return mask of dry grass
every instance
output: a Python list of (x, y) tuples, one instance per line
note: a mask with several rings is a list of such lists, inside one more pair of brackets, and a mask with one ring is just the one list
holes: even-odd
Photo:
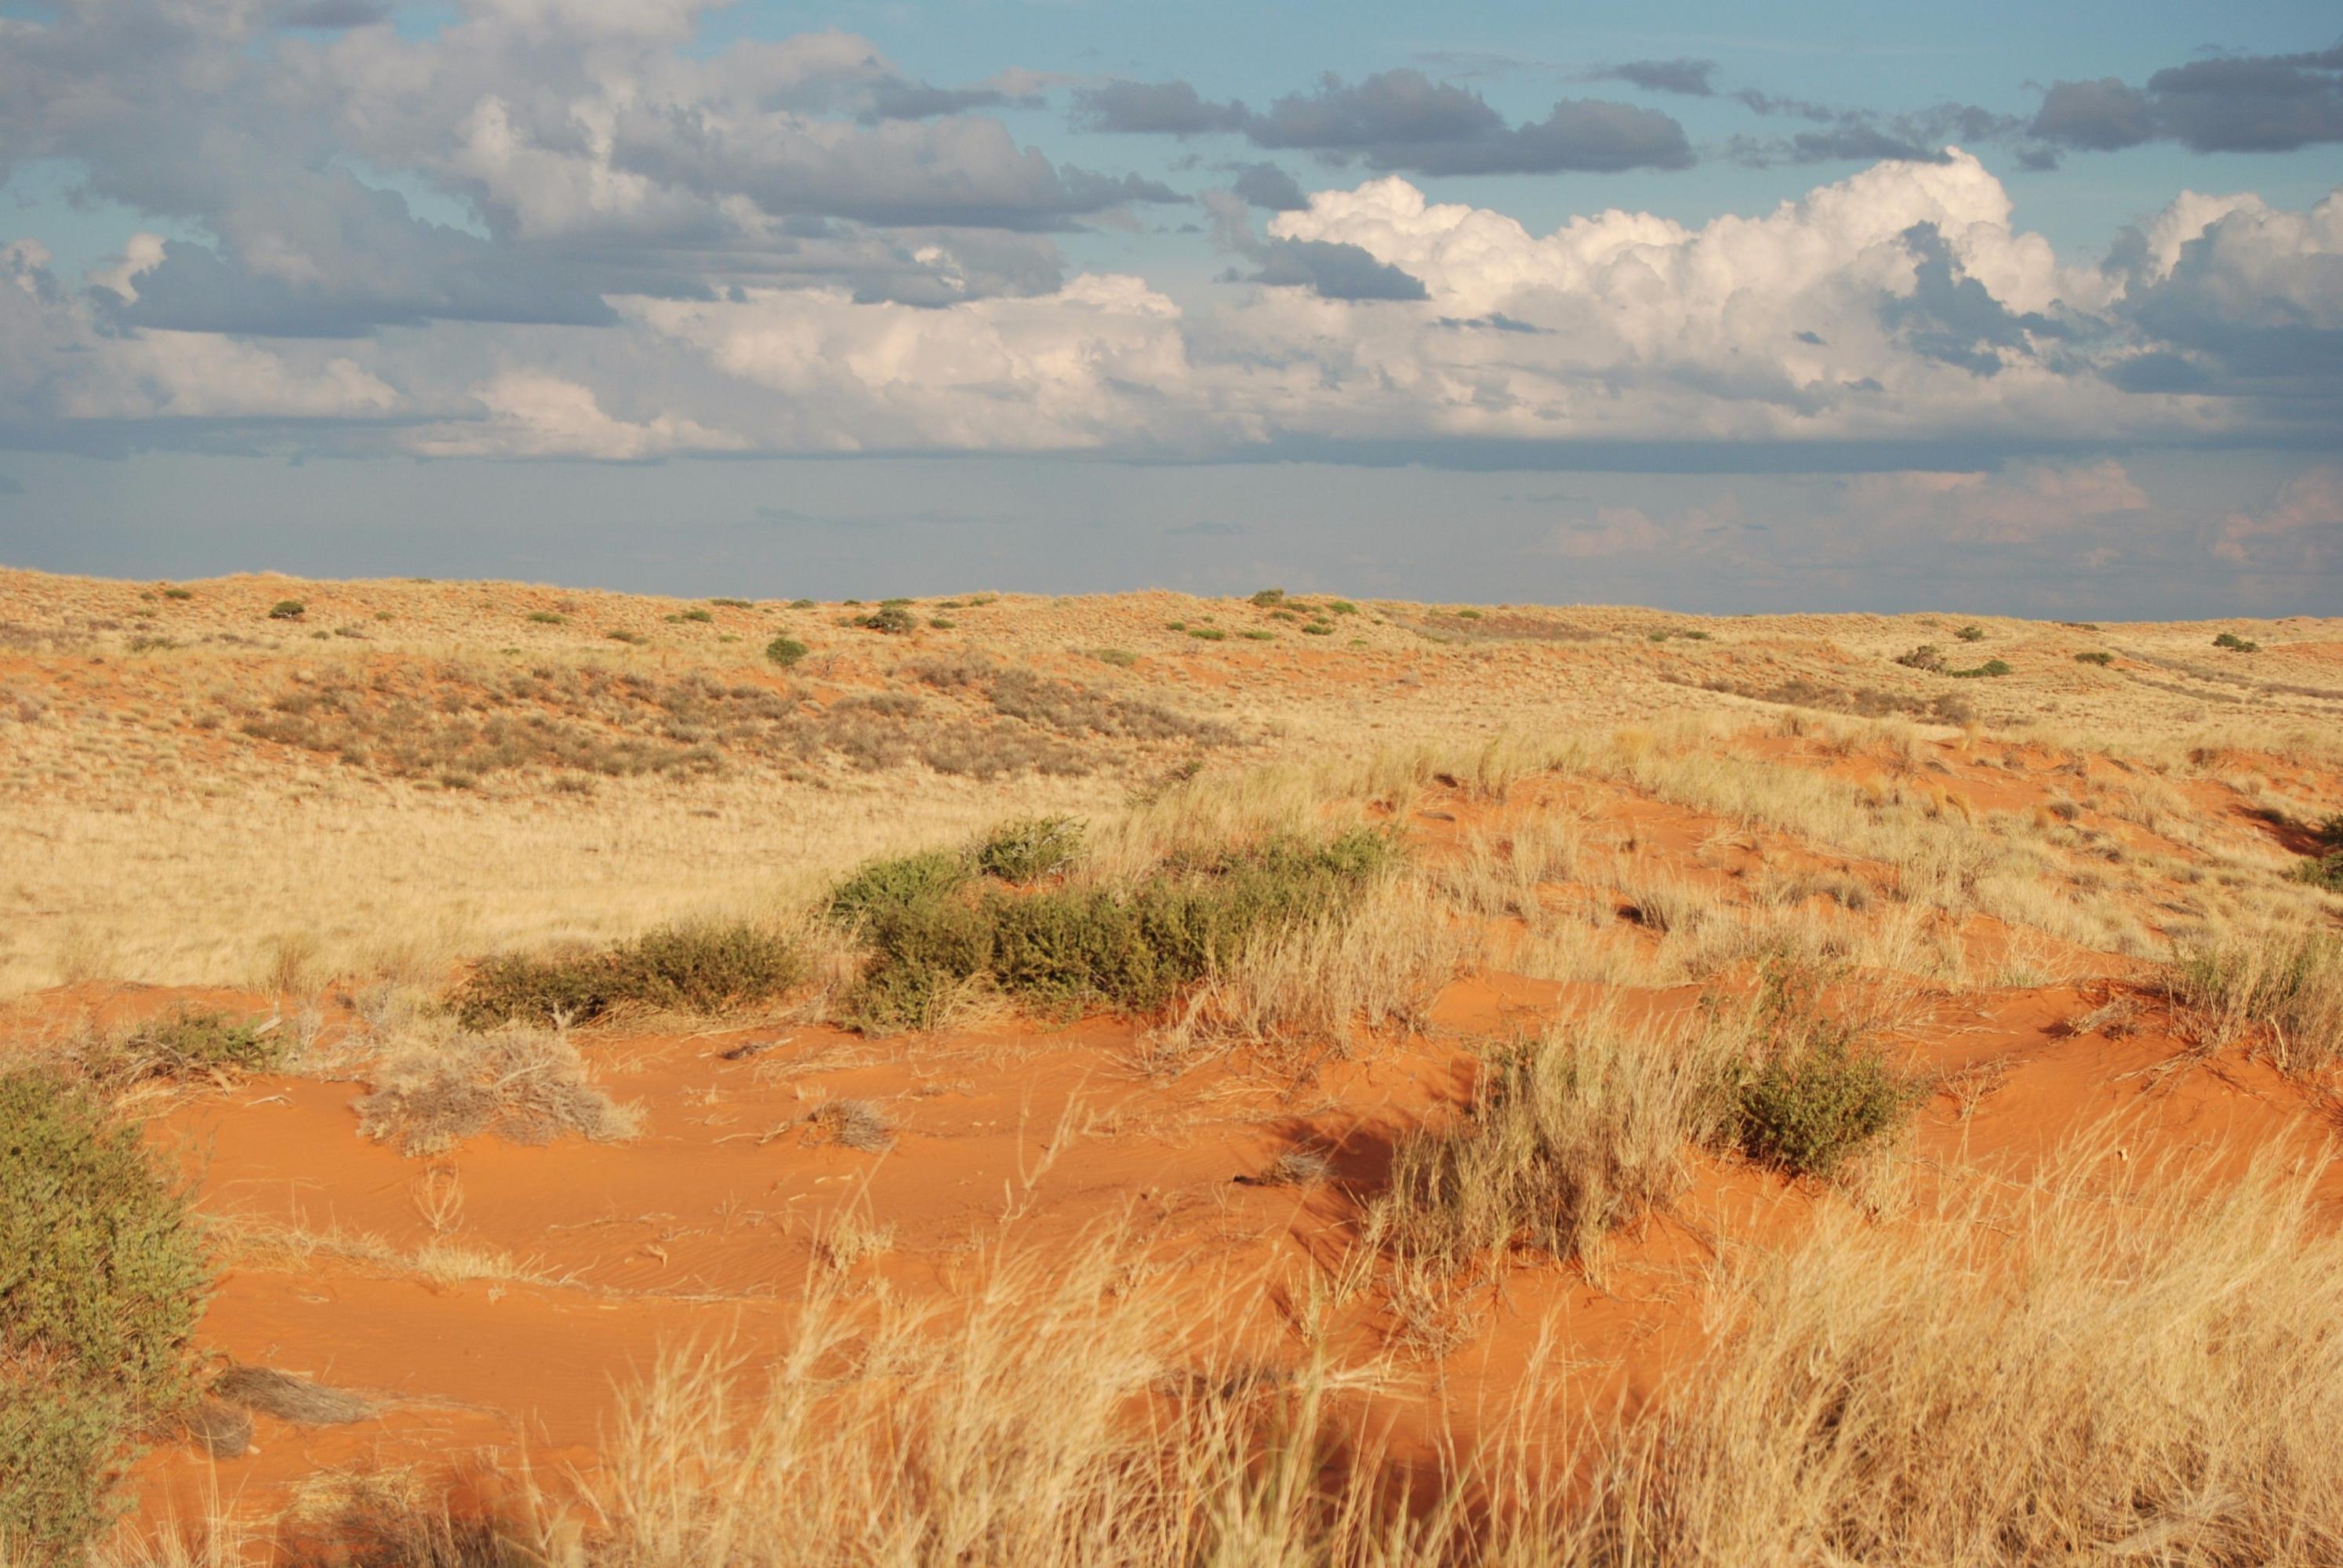
[(489, 1132), (515, 1142), (544, 1143), (571, 1133), (596, 1141), (625, 1141), (639, 1135), (642, 1116), (638, 1109), (617, 1101), (593, 1082), (591, 1070), (566, 1034), (512, 1030), (482, 1035), (444, 1029), (414, 1031), (387, 1048), (369, 1070), (370, 1091), (356, 1101), (361, 1135), (394, 1143), (409, 1157), (440, 1153), (466, 1139)]
[(2316, 1074), (2343, 1062), (2343, 941), (2333, 931), (2307, 924), (2269, 926), (2217, 938), (2196, 949), (2169, 969), (2166, 990), (2197, 1027), (2204, 1048), (2215, 1051), (2242, 1039), (2249, 1041), (2286, 1073)]
[(1690, 1180), (1692, 1146), (1713, 1140), (1725, 1124), (1731, 1069), (1747, 1049), (1746, 1029), (1739, 1020), (1712, 1016), (1666, 1024), (1625, 1025), (1613, 1015), (1558, 1020), (1539, 1037), (1491, 1051), (1470, 1108), (1454, 1125), (1425, 1129), (1403, 1138), (1394, 1150), (1389, 1189), (1372, 1210), (1367, 1233), (1377, 1242), (1457, 1268), (1471, 1259), (1526, 1247), (1599, 1271), (1603, 1238), (1675, 1197)]

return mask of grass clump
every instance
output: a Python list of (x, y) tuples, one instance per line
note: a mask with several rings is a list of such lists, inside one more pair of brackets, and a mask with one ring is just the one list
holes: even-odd
[(809, 651), (809, 646), (799, 639), (785, 634), (775, 638), (767, 644), (764, 652), (768, 659), (783, 668), (793, 666), (804, 658)]
[(487, 960), (449, 998), (457, 1019), (467, 1029), (483, 1029), (508, 1022), (552, 1024), (586, 1022), (618, 1009), (715, 1014), (777, 998), (803, 978), (804, 961), (787, 938), (751, 923), (738, 922), (675, 926), (595, 952), (550, 957), (504, 955)]
[(270, 1070), (281, 1061), (281, 1049), (267, 1029), (236, 1020), (219, 1011), (183, 1007), (168, 1016), (148, 1021), (106, 1048), (86, 1064), (101, 1085), (156, 1079), (170, 1079)]
[(1362, 829), (1319, 844), (1281, 837), (1208, 859), (1178, 861), (1136, 887), (1072, 886), (1019, 895), (996, 887), (972, 892), (961, 858), (939, 851), (872, 864), (842, 884), (830, 901), (831, 919), (857, 927), (869, 953), (862, 977), (846, 1000), (846, 1017), (868, 1033), (934, 1027), (966, 987), (985, 988), (1059, 1010), (1101, 1003), (1137, 1011), (1161, 1008), (1180, 989), (1233, 959), (1256, 932), (1336, 914), (1351, 904), (1397, 852), (1390, 839)]
[(2217, 635), (2213, 641), (2213, 646), (2233, 652), (2251, 653), (2259, 651), (2259, 644), (2255, 640), (2243, 638), (2235, 633), (2225, 631)]
[(203, 1310), (208, 1278), (181, 1198), (156, 1174), (133, 1125), (113, 1125), (87, 1091), (44, 1073), (0, 1075), (0, 1546), (34, 1563), (65, 1562), (115, 1513), (113, 1493), (136, 1433), (193, 1402), (186, 1346)]
[(1712, 1134), (1723, 1111), (1720, 1090), (1737, 1042), (1729, 1026), (1705, 1020), (1688, 1029), (1627, 1028), (1608, 1015), (1557, 1022), (1537, 1040), (1506, 1046), (1487, 1058), (1469, 1111), (1453, 1126), (1420, 1130), (1403, 1138), (1394, 1150), (1390, 1187), (1371, 1212), (1371, 1233), (1402, 1254), (1430, 1256), (1453, 1268), (1473, 1256), (1526, 1249), (1594, 1263), (1603, 1237), (1679, 1194), (1689, 1177), (1688, 1150)]
[(354, 1102), (361, 1135), (393, 1144), (409, 1157), (437, 1154), (470, 1137), (490, 1131), (518, 1144), (546, 1144), (569, 1132), (600, 1142), (630, 1141), (641, 1129), (639, 1110), (615, 1101), (593, 1082), (586, 1063), (566, 1035), (533, 1031), (501, 1031), (492, 1035), (459, 1034), (414, 1040), (376, 1065), (369, 1091)]
[(975, 850), (976, 869), (987, 875), (1012, 884), (1028, 884), (1069, 868), (1081, 855), (1085, 825), (1078, 819), (1063, 816), (1044, 816), (1015, 819), (996, 829)]
[(2162, 988), (2195, 1026), (2205, 1049), (2217, 1050), (2241, 1039), (2252, 1040), (2282, 1071), (2299, 1075), (2330, 1068), (2343, 1059), (2343, 939), (2307, 923), (2297, 927), (2278, 926), (2205, 943), (2179, 959), (2167, 972)]
[(288, 598), (276, 602), (267, 612), (268, 618), (281, 620), (295, 620), (302, 618), (306, 613), (306, 605), (300, 600)]

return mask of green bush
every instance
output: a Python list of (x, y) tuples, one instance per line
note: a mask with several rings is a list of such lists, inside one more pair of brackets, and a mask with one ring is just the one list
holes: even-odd
[(1285, 591), (1280, 588), (1268, 588), (1257, 591), (1250, 597), (1250, 602), (1257, 607), (1269, 608), (1282, 604), (1286, 598)]
[(112, 1126), (86, 1091), (41, 1073), (0, 1075), (0, 1545), (31, 1562), (64, 1562), (113, 1516), (113, 1493), (136, 1433), (186, 1406), (194, 1397), (186, 1346), (204, 1308), (208, 1282), (182, 1197), (165, 1185), (148, 1160), (135, 1125)]
[(542, 1024), (588, 1021), (621, 1006), (711, 1015), (779, 996), (804, 977), (804, 961), (786, 938), (747, 922), (676, 926), (599, 951), (547, 958), (504, 954), (487, 960), (451, 994), (450, 1003), (463, 1027), (476, 1030), (512, 1021)]
[(552, 626), (558, 626), (566, 624), (566, 618), (555, 612), (539, 610), (530, 612), (527, 618), (533, 623)]
[(1332, 636), (1334, 630), (1332, 625), (1324, 621), (1316, 621), (1305, 625), (1301, 628), (1305, 635), (1319, 636)]
[(608, 639), (629, 645), (640, 645), (648, 643), (649, 639), (646, 636), (625, 629), (614, 628), (606, 631), (604, 635)]
[(2013, 673), (2013, 667), (2002, 659), (1996, 658), (1986, 661), (1983, 665), (1967, 669), (1945, 670), (1945, 674), (1956, 678), (1999, 678)]
[(2258, 643), (2251, 639), (2242, 638), (2234, 633), (2223, 631), (2213, 639), (2213, 646), (2231, 651), (2247, 653), (2260, 651)]
[(765, 658), (784, 668), (791, 667), (804, 658), (809, 651), (808, 645), (795, 638), (783, 634), (772, 638), (765, 648)]
[(1211, 641), (1224, 640), (1228, 635), (1225, 631), (1217, 628), (1205, 627), (1188, 628), (1188, 635), (1198, 639)]
[(754, 608), (753, 602), (744, 598), (722, 597), (709, 598), (709, 603), (714, 607), (745, 609)]
[(834, 890), (827, 906), (830, 918), (841, 924), (850, 924), (880, 912), (929, 900), (956, 890), (969, 879), (970, 872), (961, 857), (950, 851), (932, 850), (866, 864)]
[(1359, 613), (1358, 607), (1351, 601), (1341, 599), (1330, 600), (1326, 607), (1327, 612), (1337, 615), (1354, 615)]
[(1913, 1091), (1876, 1050), (1862, 1043), (1854, 1029), (1822, 1018), (1807, 1004), (1791, 1000), (1785, 982), (1769, 975), (1761, 1036), (1765, 1044), (1755, 1065), (1744, 1070), (1735, 1098), (1733, 1130), (1741, 1150), (1755, 1161), (1796, 1174), (1826, 1175), (1856, 1150), (1896, 1126), (1914, 1106)]
[(273, 605), (267, 613), (269, 618), (284, 620), (299, 619), (306, 614), (306, 607), (303, 601), (288, 598), (278, 601)]
[(1973, 623), (1961, 627), (1955, 635), (1963, 642), (1974, 642), (1982, 640), (1987, 636), (1983, 628)]
[(174, 600), (187, 600), (194, 597), (191, 590), (178, 587), (166, 587), (160, 590), (163, 598)]
[(979, 847), (974, 857), (977, 869), (985, 874), (1011, 883), (1026, 884), (1068, 868), (1078, 859), (1083, 847), (1084, 825), (1079, 819), (1064, 816), (1044, 816), (1016, 819), (1000, 826)]
[(891, 635), (906, 635), (917, 629), (917, 619), (903, 602), (888, 602), (870, 614), (855, 618), (852, 624), (866, 628)]
[(1236, 954), (1256, 930), (1335, 914), (1397, 853), (1390, 839), (1362, 829), (1317, 846), (1282, 838), (1203, 862), (1177, 864), (1138, 888), (1064, 888), (1021, 895), (992, 889), (970, 897), (960, 859), (940, 850), (866, 867), (840, 887), (830, 901), (832, 917), (857, 925), (870, 953), (863, 976), (846, 1001), (846, 1017), (869, 1033), (932, 1027), (958, 987), (979, 979), (1025, 1000), (1065, 1009), (1100, 1002), (1136, 1011), (1161, 1007), (1181, 988)]
[(2093, 665), (2104, 668), (2111, 665), (2114, 657), (2111, 653), (2104, 651), (2086, 651), (2077, 653), (2075, 657), (2077, 662)]
[(1247, 629), (1239, 634), (1246, 639), (1260, 641), (1275, 640), (1276, 633), (1267, 629)]
[(2294, 875), (2296, 879), (2328, 892), (2343, 894), (2343, 849), (2337, 849), (2317, 858), (2307, 859), (2297, 867)]
[(1131, 650), (1117, 648), (1104, 648), (1094, 650), (1093, 657), (1102, 662), (1117, 668), (1128, 668), (1135, 666), (1138, 661), (1138, 655)]
[(711, 610), (696, 607), (666, 618), (673, 621), (705, 624), (713, 622), (714, 617)]

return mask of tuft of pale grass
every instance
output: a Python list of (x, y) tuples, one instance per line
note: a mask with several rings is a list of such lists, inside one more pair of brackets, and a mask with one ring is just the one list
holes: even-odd
[(2304, 924), (2270, 926), (2209, 940), (2186, 954), (2167, 970), (2166, 990), (2198, 1030), (2205, 1047), (2217, 1050), (2242, 1039), (2253, 1041), (2283, 1071), (2299, 1076), (2331, 1068), (2343, 1059), (2343, 941), (2331, 932)]
[(1403, 1253), (1437, 1258), (1453, 1268), (1478, 1255), (1529, 1248), (1599, 1269), (1601, 1242), (1608, 1233), (1671, 1201), (1690, 1181), (1692, 1146), (1711, 1140), (1725, 1124), (1729, 1073), (1746, 1047), (1747, 1030), (1738, 1019), (1710, 1013), (1683, 1021), (1627, 1025), (1608, 1012), (1554, 1021), (1540, 1037), (1493, 1050), (1482, 1070), (1472, 1106), (1452, 1125), (1422, 1129), (1401, 1139), (1393, 1152), (1390, 1186), (1370, 1212), (1369, 1234)]
[(1385, 878), (1371, 883), (1353, 907), (1316, 920), (1257, 932), (1176, 1003), (1172, 1018), (1155, 1036), (1158, 1047), (1177, 1058), (1208, 1046), (1249, 1043), (1329, 1042), (1341, 1049), (1361, 1034), (1423, 1028), (1440, 989), (1481, 954), (1478, 934), (1453, 918), (1442, 900), (1416, 878)]
[(2056, 1160), (2015, 1210), (1995, 1182), (1979, 1181), (1926, 1225), (1877, 1225), (1834, 1208), (1787, 1253), (1757, 1256), (1736, 1271), (1715, 1352), (1684, 1375), (1667, 1414), (1631, 1433), (1597, 1483), (1583, 1562), (1995, 1565), (2130, 1561), (2209, 1565), (2336, 1561), (2343, 1552), (2343, 1449), (2330, 1440), (2343, 1416), (2343, 1241), (2311, 1209), (2321, 1165), (2288, 1171), (2271, 1155), (2240, 1182), (2176, 1166), (2127, 1162), (2106, 1137)]
[(565, 1033), (511, 1030), (483, 1035), (444, 1028), (413, 1032), (393, 1044), (367, 1071), (372, 1089), (355, 1102), (361, 1135), (396, 1143), (408, 1157), (440, 1153), (469, 1137), (491, 1131), (511, 1141), (541, 1144), (572, 1133), (595, 1141), (627, 1141), (640, 1134), (642, 1117), (639, 1108), (618, 1102), (593, 1082), (590, 1069)]

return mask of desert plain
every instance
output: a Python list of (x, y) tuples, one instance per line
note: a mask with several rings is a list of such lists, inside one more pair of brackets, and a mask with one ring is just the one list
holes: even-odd
[[(1700, 617), (1620, 608), (1416, 604), (1268, 588), (1245, 598), (667, 598), (491, 582), (111, 581), (0, 570), (0, 1158), (24, 1181), (26, 1124), (130, 1137), (154, 1181), (155, 1278), (99, 1270), (145, 1360), (80, 1365), (26, 1313), (25, 1263), (0, 1257), (0, 1375), (20, 1452), (0, 1458), (0, 1559), (119, 1563), (2217, 1563), (2343, 1562), (2343, 1176), (2333, 1161), (2343, 1020), (2343, 619), (2089, 625), (1956, 614)], [(29, 1251), (57, 1213), (1, 1191)]]

